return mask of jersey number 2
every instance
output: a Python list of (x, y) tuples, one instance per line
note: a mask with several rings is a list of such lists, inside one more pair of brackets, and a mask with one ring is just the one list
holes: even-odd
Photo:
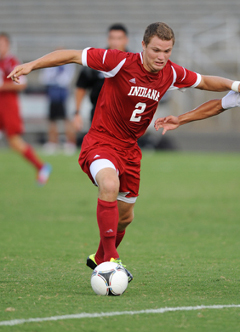
[(143, 103), (139, 102), (139, 103), (135, 105), (136, 109), (134, 110), (130, 119), (130, 121), (135, 122), (140, 122), (141, 118), (142, 117), (138, 115), (142, 113), (143, 113), (146, 107), (146, 103)]

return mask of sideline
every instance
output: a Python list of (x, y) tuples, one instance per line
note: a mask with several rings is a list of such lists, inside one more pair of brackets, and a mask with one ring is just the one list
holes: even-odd
[(10, 326), (19, 325), (25, 323), (38, 322), (51, 321), (55, 321), (69, 319), (97, 318), (106, 317), (118, 316), (122, 315), (151, 314), (156, 314), (168, 312), (183, 311), (187, 311), (207, 309), (213, 309), (236, 308), (240, 308), (240, 304), (232, 305), (207, 305), (209, 306), (201, 305), (197, 306), (175, 307), (168, 307), (155, 309), (151, 309), (135, 311), (127, 311), (94, 313), (88, 313), (72, 314), (59, 316), (55, 316), (42, 318), (40, 318), (18, 319), (6, 321), (0, 321), (0, 326)]

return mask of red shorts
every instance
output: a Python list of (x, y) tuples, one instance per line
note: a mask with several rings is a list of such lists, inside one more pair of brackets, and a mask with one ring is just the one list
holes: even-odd
[(127, 198), (134, 197), (138, 196), (140, 180), (140, 167), (142, 155), (141, 151), (137, 143), (130, 146), (127, 144), (104, 134), (99, 134), (95, 135), (88, 133), (84, 138), (81, 149), (81, 152), (79, 158), (79, 163), (82, 169), (89, 177), (94, 184), (95, 182), (90, 172), (90, 166), (92, 162), (98, 159), (107, 159), (113, 163), (116, 169), (119, 173), (120, 187), (119, 192), (127, 194), (123, 195)]
[(2, 103), (4, 104), (0, 106), (0, 130), (4, 131), (8, 137), (11, 136), (15, 135), (20, 134), (23, 132), (23, 123), (21, 118), (19, 109), (18, 105), (11, 103)]

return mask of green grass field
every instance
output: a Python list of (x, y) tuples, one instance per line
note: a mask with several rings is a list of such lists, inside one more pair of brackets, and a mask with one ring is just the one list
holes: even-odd
[[(133, 311), (169, 307), (173, 308), (187, 306), (240, 304), (240, 179), (240, 154), (197, 154), (175, 153), (143, 153), (141, 187), (135, 210), (135, 219), (129, 227), (124, 240), (119, 249), (120, 256), (135, 278), (121, 297), (102, 297), (94, 294), (90, 285), (91, 270), (85, 266), (86, 257), (95, 251), (98, 243), (98, 230), (95, 215), (97, 190), (78, 166), (77, 155), (70, 157), (60, 155), (45, 158), (54, 166), (52, 176), (46, 187), (38, 188), (34, 183), (34, 170), (18, 156), (6, 150), (0, 150), (0, 322), (17, 319), (40, 318), (70, 314)], [(210, 309), (129, 315), (95, 318), (72, 319), (26, 323), (13, 326), (0, 326), (0, 331), (51, 331), (185, 331), (240, 331), (240, 308), (225, 308), (223, 309)]]

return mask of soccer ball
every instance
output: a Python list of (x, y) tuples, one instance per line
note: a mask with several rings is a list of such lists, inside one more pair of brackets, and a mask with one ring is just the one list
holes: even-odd
[(128, 284), (128, 277), (124, 267), (116, 263), (112, 262), (104, 262), (96, 267), (93, 272), (91, 278), (91, 285), (94, 292), (98, 295), (113, 295), (117, 296), (123, 294), (127, 288)]

